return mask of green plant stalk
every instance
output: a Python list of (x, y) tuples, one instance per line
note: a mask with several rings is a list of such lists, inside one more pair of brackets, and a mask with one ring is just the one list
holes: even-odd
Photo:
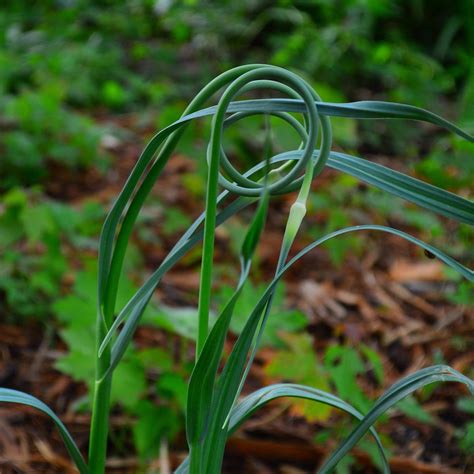
[[(275, 272), (275, 276), (280, 272), (284, 265), (290, 251), (292, 245), (306, 213), (306, 202), (309, 194), (312, 178), (313, 163), (309, 161), (302, 185), (297, 198), (290, 208), (290, 212), (288, 217), (284, 235), (277, 265)], [(266, 304), (264, 317), (256, 339), (255, 348), (258, 348), (265, 324), (266, 319), (270, 312), (273, 303), (274, 291)], [(235, 397), (233, 407), (235, 405), (244, 385), (251, 363), (249, 363), (246, 368), (239, 387)], [(226, 419), (224, 425), (228, 424), (231, 413), (231, 409)], [(252, 354), (250, 360), (252, 362), (254, 354)]]
[[(209, 313), (211, 294), (215, 231), (216, 225), (217, 199), (217, 188), (219, 172), (220, 145), (222, 137), (226, 108), (225, 95), (221, 100), (216, 114), (213, 118), (212, 127), (210, 156), (208, 170), (208, 174), (204, 228), (203, 246), (199, 293), (198, 316), (198, 331), (196, 345), (196, 359), (197, 361), (204, 347), (209, 329)], [(190, 474), (203, 474), (205, 459), (204, 454), (206, 446), (199, 440), (190, 444), (190, 463), (189, 470)]]
[[(212, 124), (212, 129), (208, 159), (209, 163), (208, 182), (206, 197), (206, 210), (200, 287), (198, 312), (199, 324), (196, 355), (198, 359), (204, 345), (208, 330), (208, 318), (210, 303), (215, 229), (217, 192), (219, 172), (219, 162), (221, 154), (221, 146), (224, 120), (228, 105), (236, 94), (245, 86), (246, 82), (261, 78), (262, 72), (257, 70), (248, 72), (233, 82), (224, 93), (219, 102)], [(190, 448), (190, 474), (196, 474), (218, 472), (223, 455), (226, 436), (222, 436), (221, 432), (226, 431), (226, 427), (219, 427), (219, 433), (211, 430), (210, 437), (204, 440), (198, 439), (192, 442)], [(263, 73), (272, 74), (272, 70), (268, 67)], [(209, 447), (212, 447), (212, 454), (209, 455)]]
[[(89, 445), (89, 464), (90, 474), (104, 474), (107, 452), (107, 444), (110, 406), (110, 397), (112, 382), (112, 372), (106, 374), (110, 364), (111, 354), (111, 347), (107, 346), (100, 357), (98, 356), (96, 360), (96, 373), (95, 377)], [(103, 322), (101, 317), (97, 317), (97, 354), (103, 338), (107, 332), (107, 327)], [(108, 320), (111, 320), (110, 314), (106, 313)]]
[[(196, 361), (199, 356), (203, 348), (208, 333), (209, 325), (210, 295), (211, 297), (213, 259), (217, 205), (217, 197), (218, 167), (215, 160), (210, 163), (208, 174), (208, 184), (206, 198), (206, 210), (203, 245), (202, 260), (202, 265), (200, 277), (199, 304), (198, 305), (198, 330), (196, 348)], [(210, 140), (220, 140), (220, 137), (216, 139), (214, 132)]]
[[(292, 80), (298, 83), (307, 100), (311, 102), (311, 93), (301, 81), (293, 79), (287, 72), (278, 68), (257, 66), (238, 76), (228, 87), (219, 101), (216, 112), (213, 118), (209, 152), (208, 182), (206, 195), (205, 220), (199, 297), (198, 310), (198, 329), (196, 353), (198, 359), (208, 333), (210, 300), (211, 292), (216, 212), (217, 186), (219, 179), (219, 164), (224, 123), (227, 110), (230, 103), (234, 97), (253, 81), (257, 83), (262, 79), (271, 79)], [(313, 122), (316, 122), (316, 111), (313, 104)], [(290, 173), (285, 180), (289, 182), (292, 174)], [(298, 164), (293, 171), (298, 172)], [(311, 154), (306, 153), (308, 160)], [(282, 186), (275, 183), (275, 187)], [(311, 136), (310, 141), (315, 140)]]
[[(227, 427), (225, 429), (224, 436), (219, 436), (213, 446), (213, 455), (210, 459), (205, 455), (208, 447), (207, 438), (207, 427), (205, 421), (209, 414), (202, 411), (203, 404), (212, 404), (214, 385), (219, 363), (222, 353), (226, 336), (235, 304), (249, 275), (253, 255), (255, 251), (266, 220), (269, 198), (267, 191), (268, 181), (265, 177), (263, 193), (242, 245), (240, 256), (241, 270), (239, 281), (233, 295), (222, 312), (205, 342), (204, 348), (192, 374), (188, 396), (190, 407), (199, 416), (188, 419), (187, 433), (190, 444), (190, 461), (189, 468), (191, 473), (196, 474), (217, 472), (224, 452)], [(196, 383), (199, 384), (199, 394), (196, 393)], [(269, 155), (264, 165), (268, 168)], [(207, 401), (205, 399), (211, 395)]]
[[(218, 474), (221, 468), (227, 436), (223, 436), (223, 432), (227, 433), (231, 410), (228, 415), (223, 426), (216, 426), (215, 430), (211, 430), (209, 440), (204, 441), (204, 446), (200, 442), (190, 453), (190, 474), (201, 474), (205, 472), (209, 474)], [(299, 228), (306, 213), (306, 200), (310, 189), (312, 174), (312, 170), (314, 165), (311, 160), (307, 166), (306, 173), (298, 197), (291, 207), (277, 266), (276, 275), (280, 272), (284, 265)], [(272, 291), (264, 310), (265, 314), (257, 340), (256, 347), (258, 347), (259, 340), (263, 330), (265, 320), (271, 308), (273, 302), (274, 292)], [(235, 404), (243, 386), (250, 364), (246, 368), (242, 380), (236, 395), (233, 405)], [(201, 457), (204, 457), (205, 471), (202, 470), (202, 464)]]
[[(330, 126), (327, 121), (323, 126), (323, 151), (315, 163), (311, 158), (311, 152), (307, 155), (308, 159), (305, 167), (297, 202), (292, 206), (280, 253), (277, 273), (284, 264), (305, 214), (306, 210), (305, 204), (313, 176), (323, 168), (328, 158), (331, 140)], [(213, 423), (209, 436), (204, 442), (205, 447), (202, 452), (204, 459), (205, 473), (219, 473), (224, 451), (227, 427), (230, 409), (223, 424)], [(222, 128), (215, 125), (220, 125), (219, 114), (222, 110), (227, 108), (231, 100), (239, 90), (240, 84), (245, 81), (246, 77), (241, 77), (229, 86), (218, 105), (213, 123), (213, 133), (215, 129), (221, 132)], [(317, 111), (313, 108), (311, 113), (312, 133), (306, 139), (304, 144), (309, 151), (313, 148), (316, 138), (314, 125), (317, 119)], [(297, 80), (296, 83), (300, 93), (307, 101), (318, 100), (318, 96), (310, 91), (303, 82)], [(265, 314), (251, 358), (255, 355), (255, 350), (258, 345), (272, 302), (272, 294), (265, 308)], [(211, 140), (211, 163), (217, 163), (220, 156), (220, 146)], [(229, 408), (231, 409), (242, 387), (249, 369), (250, 363), (246, 367), (235, 395), (234, 401)], [(266, 74), (270, 74), (292, 82), (292, 78), (279, 71), (267, 71)], [(263, 71), (253, 71), (243, 75), (250, 79), (252, 79)], [(281, 182), (290, 181), (291, 173)], [(191, 465), (193, 469), (193, 454), (191, 454)], [(280, 184), (273, 184), (274, 190)], [(293, 172), (295, 176), (296, 167)], [(193, 474), (200, 472), (196, 470)]]

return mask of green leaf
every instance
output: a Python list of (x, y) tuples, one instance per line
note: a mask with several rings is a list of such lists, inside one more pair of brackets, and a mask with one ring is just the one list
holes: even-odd
[[(360, 101), (348, 103), (337, 103), (315, 102), (318, 111), (321, 115), (359, 119), (402, 119), (422, 121), (434, 124), (452, 132), (468, 141), (473, 142), (474, 138), (469, 134), (452, 123), (433, 113), (421, 108), (399, 103), (378, 101)], [(244, 112), (263, 112), (267, 113), (276, 112), (305, 112), (307, 108), (303, 100), (295, 99), (256, 99), (231, 102), (226, 113)], [(182, 117), (180, 121), (187, 121), (195, 118), (214, 114), (217, 107), (210, 107)]]
[(57, 232), (57, 227), (50, 209), (47, 205), (36, 205), (34, 206), (26, 207), (21, 214), (21, 220), (29, 241), (33, 243), (40, 241), (45, 234)]
[(447, 191), (372, 162), (341, 153), (332, 152), (327, 165), (352, 175), (363, 181), (378, 187), (383, 190), (437, 213), (456, 220), (474, 225), (474, 203), (468, 200)]
[(181, 375), (174, 373), (166, 373), (160, 376), (156, 384), (156, 390), (160, 397), (176, 400), (180, 408), (184, 411), (186, 407), (187, 393), (187, 383)]
[[(306, 327), (307, 323), (307, 316), (303, 313), (296, 309), (292, 310), (286, 308), (284, 300), (285, 287), (282, 283), (275, 291), (272, 308), (261, 342), (261, 346), (270, 346), (282, 348), (285, 345), (280, 334), (289, 333), (295, 333)], [(264, 285), (254, 285), (249, 281), (244, 285), (241, 296), (236, 304), (230, 326), (231, 330), (236, 334), (240, 334), (246, 322), (254, 307), (255, 302), (264, 291)], [(225, 300), (230, 297), (231, 287), (223, 287), (220, 291), (219, 298)]]
[(474, 422), (468, 422), (462, 435), (462, 439), (460, 441), (460, 445), (463, 450), (467, 453), (472, 455), (474, 452)]
[[(164, 305), (162, 305), (155, 311), (150, 310), (147, 314), (143, 316), (142, 323), (159, 327), (188, 339), (195, 340), (196, 338), (198, 323), (198, 317), (197, 308), (193, 307), (172, 307)], [(216, 317), (215, 313), (211, 313), (210, 316), (211, 325), (215, 321)]]
[(115, 372), (112, 384), (111, 397), (111, 403), (119, 403), (126, 408), (133, 410), (136, 406), (141, 398), (144, 394), (147, 386), (146, 381), (144, 368), (135, 355), (134, 351), (127, 356), (117, 368)]
[(399, 401), (409, 395), (417, 389), (435, 382), (456, 382), (465, 384), (474, 395), (474, 382), (455, 370), (447, 366), (439, 365), (423, 369), (403, 378), (394, 384), (374, 405), (364, 418), (353, 431), (350, 436), (346, 438), (324, 463), (320, 470), (320, 474), (329, 473), (337, 464), (354, 446), (379, 417)]
[(352, 404), (358, 409), (365, 413), (369, 409), (371, 404), (369, 400), (361, 389), (357, 381), (357, 376), (361, 374), (365, 373), (366, 369), (357, 351), (350, 347), (338, 345), (332, 345), (326, 351), (324, 361), (327, 373), (335, 385), (339, 396), (343, 399), (350, 399)]
[(240, 293), (245, 277), (237, 287), (232, 296), (222, 311), (210, 332), (206, 340), (202, 351), (196, 363), (189, 382), (187, 409), (186, 431), (188, 442), (192, 445), (196, 445), (204, 436), (209, 424), (209, 417), (212, 416), (211, 411), (211, 405), (214, 394), (214, 388), (219, 362), (221, 358), (225, 340), (232, 315), (235, 303)]
[(146, 369), (152, 369), (162, 371), (171, 371), (174, 364), (172, 356), (169, 351), (163, 348), (158, 347), (154, 348), (148, 348), (137, 351), (136, 357), (137, 357)]
[(61, 338), (65, 341), (68, 347), (68, 353), (57, 360), (55, 366), (57, 369), (71, 376), (74, 380), (86, 382), (90, 384), (93, 379), (95, 371), (95, 348), (94, 339), (95, 331), (93, 325), (85, 326), (81, 324), (76, 324), (64, 329), (60, 331)]
[(356, 459), (352, 456), (351, 455), (347, 455), (346, 457), (342, 459), (338, 465), (336, 466), (335, 473), (338, 474), (350, 474), (353, 472), (353, 468), (357, 465)]
[(384, 370), (382, 361), (380, 355), (374, 350), (368, 346), (364, 344), (360, 345), (360, 349), (362, 353), (365, 357), (371, 364), (376, 378), (378, 383), (382, 386), (384, 383)]
[(139, 418), (132, 428), (133, 434), (134, 444), (142, 461), (147, 461), (159, 455), (161, 442), (163, 438), (167, 439), (174, 438), (180, 427), (180, 420), (176, 413), (168, 407), (158, 406), (149, 401), (142, 401), (134, 408), (134, 414)]
[(47, 415), (52, 419), (59, 430), (68, 452), (75, 464), (81, 474), (88, 474), (89, 470), (85, 461), (82, 455), (66, 427), (64, 425), (54, 412), (45, 404), (36, 398), (26, 393), (15, 390), (3, 388), (0, 388), (0, 402), (9, 403), (15, 403), (30, 406), (39, 410)]
[(398, 404), (398, 409), (405, 415), (413, 419), (421, 422), (425, 424), (434, 424), (435, 420), (432, 415), (423, 409), (423, 408), (414, 397), (410, 396), (402, 400)]
[(96, 307), (91, 299), (84, 299), (76, 294), (71, 294), (57, 300), (53, 305), (53, 311), (61, 322), (69, 326), (80, 326), (93, 327), (95, 318)]
[[(274, 400), (282, 397), (299, 398), (314, 402), (321, 403), (345, 412), (360, 420), (364, 416), (348, 403), (330, 393), (326, 392), (310, 387), (294, 384), (274, 384), (260, 389), (252, 393), (244, 398), (232, 409), (229, 420), (229, 430), (226, 432), (228, 437), (237, 430), (240, 425), (259, 409)], [(383, 447), (375, 429), (370, 428), (370, 432), (375, 441), (383, 471), (385, 473), (389, 473), (390, 469), (384, 451)], [(189, 463), (189, 458), (188, 456), (175, 472), (175, 474), (183, 474), (188, 473)]]
[(462, 398), (457, 402), (457, 406), (459, 409), (468, 413), (474, 415), (474, 397), (471, 397), (467, 398)]
[[(286, 334), (284, 339), (289, 349), (279, 351), (275, 354), (265, 368), (265, 374), (270, 377), (293, 382), (325, 391), (329, 389), (328, 377), (312, 346), (312, 339), (308, 334), (294, 335)], [(294, 402), (295, 412), (304, 417), (310, 422), (327, 420), (331, 412), (330, 406), (322, 404), (313, 404), (308, 401), (302, 401)]]
[(473, 284), (465, 281), (463, 281), (458, 283), (455, 292), (447, 295), (447, 298), (451, 301), (459, 305), (464, 305), (468, 307), (474, 306), (474, 289)]
[[(89, 386), (89, 391), (92, 392), (92, 382), (94, 378), (96, 347), (94, 341), (95, 330), (93, 325), (87, 326), (78, 323), (60, 331), (61, 336), (68, 346), (68, 353), (57, 361), (55, 367), (59, 370), (69, 375), (78, 381), (86, 382)], [(111, 403), (119, 403), (128, 408), (133, 408), (144, 393), (146, 388), (145, 371), (143, 365), (133, 349), (129, 348), (123, 362), (117, 369), (112, 384)]]
[(269, 195), (266, 193), (260, 198), (258, 207), (244, 239), (241, 250), (241, 255), (244, 261), (245, 262), (249, 262), (253, 255), (259, 242), (265, 224), (269, 202)]
[(162, 228), (163, 235), (167, 236), (175, 234), (186, 229), (190, 226), (192, 222), (191, 218), (180, 210), (172, 207), (164, 206), (164, 217), (165, 219)]

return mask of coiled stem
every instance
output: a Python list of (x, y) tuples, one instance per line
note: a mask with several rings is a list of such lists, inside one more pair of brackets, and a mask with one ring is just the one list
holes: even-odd
[[(265, 191), (272, 195), (283, 194), (298, 189), (302, 185), (305, 178), (304, 171), (313, 171), (311, 179), (323, 168), (329, 156), (331, 132), (328, 120), (321, 119), (318, 113), (316, 103), (319, 98), (310, 86), (302, 79), (289, 71), (271, 66), (263, 66), (246, 72), (228, 84), (220, 99), (212, 121), (210, 141), (207, 154), (208, 168), (206, 199), (206, 211), (198, 309), (199, 322), (196, 351), (196, 358), (200, 353), (208, 333), (215, 231), (218, 183), (232, 193), (241, 196), (258, 197)], [(302, 140), (302, 153), (300, 159), (291, 162), (289, 166), (280, 168), (280, 170), (288, 168), (287, 174), (266, 185), (262, 182), (253, 181), (237, 171), (227, 158), (222, 146), (224, 127), (229, 104), (238, 94), (255, 88), (270, 87), (303, 100), (306, 108), (305, 115), (305, 123), (303, 128), (291, 115), (282, 113), (278, 114), (297, 130)], [(321, 151), (313, 162), (314, 151), (318, 140), (318, 126), (320, 122), (323, 129)], [(228, 118), (227, 125), (247, 116), (252, 113), (238, 113)], [(233, 180), (229, 180), (225, 174)]]

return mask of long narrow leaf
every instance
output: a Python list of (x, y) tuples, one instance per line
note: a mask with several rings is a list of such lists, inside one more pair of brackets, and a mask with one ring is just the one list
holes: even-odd
[(329, 473), (337, 464), (355, 445), (376, 421), (382, 415), (399, 401), (420, 388), (435, 382), (456, 382), (465, 384), (474, 396), (474, 381), (448, 366), (443, 365), (439, 365), (423, 369), (402, 379), (392, 386), (379, 400), (353, 431), (340, 445), (332, 455), (328, 459), (321, 468), (319, 472), (321, 474)]
[[(438, 187), (396, 171), (379, 164), (347, 154), (336, 152), (330, 152), (330, 157), (327, 163), (329, 167), (351, 175), (366, 183), (439, 214), (474, 226), (474, 202)], [(275, 163), (293, 160), (298, 160), (301, 155), (301, 151), (295, 150), (282, 153), (274, 157), (271, 162)], [(318, 157), (319, 151), (315, 149), (314, 156)]]
[[(364, 415), (348, 403), (333, 394), (310, 387), (297, 384), (280, 383), (264, 387), (247, 396), (233, 408), (230, 416), (229, 427), (229, 435), (236, 431), (238, 427), (256, 411), (271, 401), (280, 398), (285, 397), (306, 399), (331, 406), (347, 413), (360, 420), (364, 419)], [(377, 444), (380, 453), (384, 463), (387, 463), (384, 453), (383, 447), (375, 430), (371, 427), (370, 431)]]
[[(403, 119), (427, 122), (439, 126), (456, 134), (471, 142), (474, 142), (474, 137), (451, 122), (431, 112), (421, 108), (404, 104), (381, 101), (360, 101), (348, 103), (337, 103), (315, 102), (320, 114), (329, 116), (360, 119)], [(232, 102), (227, 109), (228, 113), (243, 112), (258, 112), (262, 113), (281, 112), (298, 112), (303, 113), (307, 110), (304, 101), (296, 99), (253, 99)], [(193, 119), (214, 114), (217, 109), (213, 106), (185, 116), (182, 120)]]
[(36, 398), (26, 393), (12, 389), (0, 388), (0, 402), (11, 403), (15, 403), (30, 406), (37, 409), (50, 417), (58, 428), (67, 450), (75, 464), (81, 474), (89, 474), (89, 469), (80, 451), (66, 427), (53, 411), (45, 404)]
[(434, 212), (467, 224), (474, 225), (474, 202), (470, 201), (450, 192), (375, 163), (343, 153), (332, 152), (328, 165), (334, 168), (347, 173), (363, 181)]
[[(99, 274), (100, 295), (102, 299), (111, 260), (113, 239), (122, 212), (125, 208), (128, 200), (131, 196), (149, 162), (153, 159), (154, 154), (165, 139), (191, 120), (215, 114), (216, 107), (209, 108), (191, 112), (164, 129), (154, 136), (145, 149), (108, 217), (101, 235), (100, 248)], [(364, 101), (344, 104), (335, 104), (320, 102), (315, 102), (319, 112), (324, 115), (362, 119), (409, 119), (429, 122), (447, 129), (472, 142), (474, 137), (448, 121), (426, 110), (407, 105), (385, 102), (370, 102)], [(251, 111), (269, 113), (273, 111), (288, 112), (303, 112), (307, 109), (302, 101), (293, 99), (262, 99), (232, 102), (227, 109), (228, 113)]]
[[(325, 404), (331, 406), (347, 413), (359, 420), (364, 418), (363, 414), (346, 402), (332, 394), (310, 387), (294, 384), (274, 384), (260, 389), (247, 396), (233, 408), (230, 417), (229, 426), (227, 437), (231, 436), (245, 420), (246, 420), (256, 411), (271, 401), (282, 397), (299, 398)], [(369, 430), (375, 441), (380, 455), (385, 473), (390, 473), (390, 468), (381, 442), (374, 428), (371, 427)], [(187, 474), (189, 465), (189, 457), (187, 457), (174, 473), (177, 474)]]

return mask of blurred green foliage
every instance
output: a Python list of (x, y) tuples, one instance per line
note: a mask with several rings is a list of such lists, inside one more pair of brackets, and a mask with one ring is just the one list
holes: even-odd
[(3, 262), (0, 272), (0, 291), (4, 294), (0, 301), (0, 312), (4, 318), (12, 320), (19, 317), (31, 317), (43, 319), (51, 315), (50, 304), (61, 292), (62, 281), (70, 267), (71, 248), (76, 252), (76, 257), (82, 254), (86, 255), (91, 250), (95, 251), (97, 246), (96, 237), (104, 215), (104, 210), (97, 202), (87, 201), (79, 207), (75, 208), (59, 202), (46, 199), (36, 190), (26, 192), (19, 188), (13, 188), (0, 199), (2, 210), (0, 214), (0, 251), (3, 256)]
[[(321, 92), (325, 100), (381, 98), (406, 102), (439, 110), (445, 106), (436, 99), (442, 94), (459, 99), (463, 121), (473, 124), (472, 102), (474, 82), (472, 62), (474, 30), (470, 0), (460, 0), (454, 4), (440, 1), (348, 0), (332, 2), (326, 0), (220, 1), (129, 0), (118, 2), (103, 0), (49, 0), (40, 2), (4, 2), (0, 19), (0, 127), (5, 129), (0, 140), (2, 159), (0, 163), (1, 187), (42, 182), (48, 175), (48, 163), (58, 161), (72, 167), (88, 166), (106, 158), (99, 145), (103, 131), (93, 117), (101, 110), (110, 113), (159, 108), (161, 115), (177, 101), (188, 98), (195, 91), (197, 83), (205, 83), (218, 72), (244, 62), (268, 62), (296, 70), (313, 82), (326, 85)], [(442, 143), (429, 162), (418, 169), (436, 180), (437, 164), (445, 159), (446, 149), (455, 149), (460, 155), (473, 151), (454, 139), (451, 144)], [(353, 131), (345, 129), (340, 135), (343, 144), (355, 143)], [(360, 131), (368, 143), (376, 139), (368, 124)], [(409, 140), (394, 140), (389, 147), (405, 154), (404, 144)], [(415, 134), (412, 127), (401, 125), (396, 133)]]

